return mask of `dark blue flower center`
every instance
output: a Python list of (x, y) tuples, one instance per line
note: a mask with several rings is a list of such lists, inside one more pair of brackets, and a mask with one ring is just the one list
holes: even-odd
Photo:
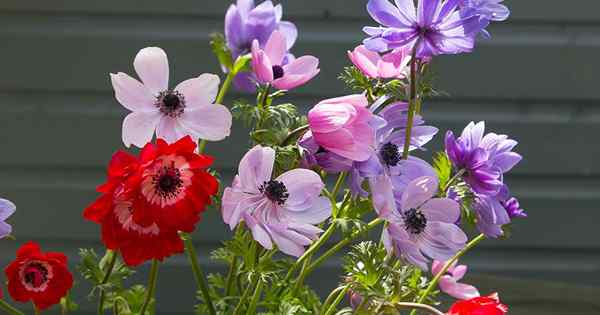
[(172, 166), (165, 166), (157, 174), (153, 176), (153, 182), (155, 187), (156, 193), (164, 199), (172, 198), (178, 195), (183, 184), (181, 176), (180, 170)]
[(28, 285), (34, 288), (38, 288), (45, 284), (48, 279), (48, 271), (46, 267), (42, 263), (38, 262), (30, 262), (23, 270), (23, 281)]
[(424, 230), (427, 225), (427, 220), (423, 213), (419, 210), (415, 209), (411, 209), (407, 211), (402, 215), (404, 220), (404, 224), (407, 231), (413, 234), (419, 234), (424, 231)]
[(273, 79), (275, 80), (280, 78), (284, 76), (284, 70), (282, 66), (278, 65), (274, 65), (272, 68), (273, 74)]
[(395, 166), (400, 162), (401, 158), (401, 156), (398, 149), (398, 146), (392, 143), (389, 142), (387, 143), (381, 147), (380, 152), (380, 156), (384, 163), (389, 166)]
[(267, 182), (266, 181), (259, 187), (259, 191), (265, 195), (268, 199), (282, 206), (288, 198), (290, 196), (286, 187), (281, 181), (271, 180)]
[(435, 33), (436, 32), (435, 29), (434, 29), (429, 26), (420, 26), (420, 25), (415, 28), (421, 37), (427, 37)]
[(181, 115), (184, 111), (185, 105), (185, 101), (184, 96), (180, 93), (176, 91), (165, 91), (160, 93), (155, 104), (159, 108), (160, 112), (168, 116), (175, 118)]

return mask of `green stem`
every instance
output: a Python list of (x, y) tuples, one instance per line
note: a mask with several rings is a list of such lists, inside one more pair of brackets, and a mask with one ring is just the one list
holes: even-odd
[(262, 291), (264, 283), (263, 281), (259, 280), (256, 286), (250, 305), (246, 314), (253, 315), (256, 313), (256, 307), (262, 293)]
[(226, 283), (225, 296), (230, 296), (233, 288), (234, 280), (234, 276), (236, 272), (237, 266), (237, 261), (238, 257), (234, 256), (228, 272), (228, 275)]
[[(229, 89), (234, 78), (237, 74), (239, 72), (234, 72), (232, 69), (227, 75), (225, 80), (223, 83), (215, 100), (215, 104), (222, 104), (223, 101)], [(201, 140), (198, 146), (198, 151), (200, 154), (204, 152), (207, 142), (206, 140)]]
[[(242, 309), (244, 304), (247, 299), (249, 294), (252, 287), (254, 287), (254, 283), (250, 284), (248, 284), (248, 285), (244, 291), (243, 295), (240, 298), (240, 300), (234, 311), (234, 315), (242, 314), (241, 313)], [(258, 282), (258, 278), (257, 276), (257, 280)]]
[(263, 122), (265, 114), (265, 110), (267, 107), (267, 103), (271, 86), (270, 84), (267, 84), (264, 89), (263, 93), (260, 97), (258, 102), (257, 105), (259, 111), (259, 115), (256, 127), (256, 130), (260, 130), (262, 127)]
[(412, 129), (414, 121), (415, 112), (417, 104), (416, 105), (417, 93), (417, 88), (416, 83), (417, 71), (416, 67), (417, 63), (416, 53), (416, 49), (413, 50), (410, 66), (411, 64), (410, 79), (410, 95), (409, 100), (408, 121), (406, 129), (406, 134), (405, 138), (403, 155), (403, 159), (407, 159), (409, 155), (409, 151)]
[(34, 304), (33, 306), (34, 310), (34, 314), (36, 315), (40, 315), (41, 313), (40, 309)]
[[(436, 275), (434, 277), (430, 282), (428, 286), (417, 301), (417, 303), (422, 304), (428, 296), (437, 285), (441, 277), (445, 274), (452, 264), (462, 257), (462, 256), (479, 243), (486, 238), (484, 234), (480, 234), (469, 242), (463, 249), (458, 252), (449, 260), (445, 264), (440, 272)], [(416, 314), (416, 310), (414, 310), (409, 314), (413, 315)]]
[(412, 308), (414, 313), (417, 309), (421, 309), (435, 315), (446, 315), (433, 307), (425, 304), (416, 303), (404, 302), (398, 302), (393, 305), (397, 308)]
[[(326, 243), (328, 239), (332, 236), (336, 228), (336, 224), (332, 223), (329, 227), (313, 245), (295, 262), (289, 270), (284, 281), (285, 282), (290, 281), (293, 273), (301, 264), (311, 256)], [(298, 278), (303, 276), (302, 271)], [(301, 270), (305, 272), (305, 269)]]
[(205, 302), (211, 315), (216, 315), (216, 313), (210, 294), (209, 290), (204, 273), (198, 261), (196, 251), (193, 244), (191, 237), (188, 233), (181, 232), (180, 234), (185, 246), (186, 250), (192, 269), (196, 282), (203, 296)]
[(159, 265), (159, 261), (153, 258), (152, 262), (149, 279), (148, 281), (147, 290), (146, 296), (140, 312), (140, 315), (145, 315), (151, 301), (153, 299), (154, 293), (156, 287)]
[(291, 144), (292, 140), (298, 139), (303, 135), (305, 131), (309, 129), (309, 128), (308, 124), (303, 126), (299, 127), (291, 131), (288, 135), (282, 142), (282, 146), (285, 146)]
[(8, 314), (13, 315), (24, 315), (24, 313), (15, 308), (2, 299), (0, 299), (0, 308)]
[(350, 288), (349, 284), (348, 286), (347, 284), (341, 291), (335, 299), (328, 308), (324, 314), (325, 315), (333, 314), (338, 306), (346, 295)]
[(337, 201), (337, 195), (339, 192), (341, 188), (341, 187), (345, 181), (347, 174), (347, 172), (341, 172), (339, 176), (338, 177), (333, 190), (331, 193), (331, 197), (334, 204), (334, 206)]
[[(118, 255), (117, 253), (111, 250), (108, 250), (109, 259), (109, 263), (104, 275), (104, 276), (100, 284), (101, 286), (107, 284), (113, 271)], [(101, 290), (97, 309), (97, 314), (100, 315), (104, 314), (104, 305), (105, 301), (106, 293), (105, 289), (101, 287), (100, 290)]]
[(449, 180), (444, 186), (442, 190), (442, 192), (446, 192), (454, 183), (457, 180), (467, 171), (465, 169), (461, 169), (451, 178)]
[(346, 286), (341, 286), (343, 287), (338, 287), (331, 292), (325, 300), (321, 307), (322, 309), (321, 313), (326, 310), (326, 307), (330, 305), (339, 292), (345, 289)]
[(384, 219), (378, 218), (370, 222), (363, 230), (355, 232), (349, 236), (338, 243), (333, 247), (327, 251), (310, 265), (306, 272), (308, 275), (317, 267), (327, 259), (349, 244), (356, 238), (364, 233), (369, 231), (376, 227), (384, 222)]

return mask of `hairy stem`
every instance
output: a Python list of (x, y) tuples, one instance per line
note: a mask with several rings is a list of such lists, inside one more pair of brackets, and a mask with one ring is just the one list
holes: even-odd
[(404, 302), (398, 302), (393, 305), (397, 308), (412, 308), (415, 313), (416, 309), (420, 309), (428, 312), (429, 313), (436, 315), (446, 315), (433, 307), (425, 304), (416, 303)]
[(256, 312), (257, 305), (261, 295), (264, 284), (264, 282), (259, 279), (254, 292), (250, 305), (247, 312), (248, 315), (254, 315)]
[(243, 295), (241, 296), (237, 306), (236, 307), (233, 314), (235, 315), (242, 314), (241, 312), (243, 308), (243, 306), (247, 299), (250, 293), (251, 288), (255, 286), (254, 284), (258, 282), (258, 277), (256, 277), (256, 281), (254, 281), (251, 285), (250, 282), (244, 291)]
[[(428, 286), (422, 294), (417, 301), (417, 303), (421, 304), (425, 301), (428, 296), (437, 285), (440, 279), (447, 271), (454, 262), (455, 262), (471, 249), (479, 243), (486, 238), (484, 234), (480, 234), (469, 242), (463, 249), (458, 252), (449, 260), (445, 264), (440, 272), (436, 275), (434, 277), (430, 282)], [(410, 314), (415, 315), (417, 310), (413, 310)]]
[(24, 313), (15, 308), (9, 304), (3, 299), (0, 299), (0, 309), (10, 315), (24, 315)]
[(327, 251), (311, 264), (307, 269), (306, 274), (310, 274), (317, 267), (326, 260), (333, 255), (353, 241), (356, 238), (364, 233), (369, 231), (376, 227), (384, 222), (384, 219), (378, 218), (370, 222), (363, 230), (355, 232), (338, 243)]
[(291, 131), (290, 132), (286, 138), (282, 141), (282, 146), (290, 145), (292, 141), (293, 140), (298, 139), (309, 129), (309, 125), (305, 125), (300, 127), (299, 127)]
[[(285, 279), (286, 282), (290, 280), (294, 271), (306, 260), (310, 257), (319, 249), (320, 249), (333, 234), (336, 228), (336, 224), (331, 224), (327, 230), (321, 236), (316, 242), (312, 244), (309, 248), (294, 264), (289, 270), (287, 275)], [(301, 273), (297, 278), (305, 277), (306, 269), (304, 267)]]
[[(108, 250), (109, 259), (109, 263), (104, 275), (104, 276), (100, 284), (101, 286), (107, 284), (113, 271), (118, 255), (119, 254), (111, 250)], [(101, 288), (99, 300), (97, 310), (97, 314), (100, 315), (104, 314), (104, 305), (106, 296), (106, 292), (104, 288)]]
[(154, 296), (154, 292), (156, 287), (158, 272), (160, 262), (158, 260), (154, 259), (153, 258), (152, 262), (149, 279), (148, 281), (147, 290), (146, 296), (140, 312), (141, 315), (145, 315), (150, 303)]
[(333, 301), (341, 291), (345, 290), (347, 286), (340, 286), (342, 287), (338, 287), (331, 292), (325, 300), (323, 304), (322, 305), (322, 309), (320, 313), (323, 314), (325, 310), (326, 311), (328, 307)]
[(409, 101), (408, 120), (406, 129), (406, 133), (403, 151), (403, 159), (407, 159), (409, 155), (409, 149), (411, 140), (411, 136), (414, 119), (417, 103), (417, 85), (416, 81), (417, 75), (417, 66), (416, 49), (413, 50), (410, 66), (411, 64), (410, 77), (410, 92)]
[(346, 295), (350, 288), (350, 286), (346, 285), (339, 293), (335, 299), (328, 308), (324, 314), (325, 315), (333, 314), (338, 306)]
[(188, 256), (196, 282), (201, 292), (205, 302), (211, 315), (217, 315), (210, 295), (209, 288), (206, 281), (206, 278), (200, 264), (199, 264), (196, 251), (193, 244), (191, 237), (188, 233), (181, 232), (180, 234), (185, 246), (186, 252)]

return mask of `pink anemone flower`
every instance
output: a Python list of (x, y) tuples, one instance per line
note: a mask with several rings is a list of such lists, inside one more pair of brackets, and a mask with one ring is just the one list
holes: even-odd
[(220, 78), (213, 74), (203, 74), (198, 77), (186, 80), (177, 85), (174, 89), (169, 89), (169, 67), (167, 55), (160, 47), (148, 47), (139, 51), (134, 60), (134, 68), (143, 83), (124, 73), (110, 74), (111, 81), (115, 92), (115, 96), (119, 103), (132, 112), (123, 120), (122, 135), (122, 140), (127, 147), (134, 145), (141, 148), (152, 139), (154, 133), (169, 143), (173, 143), (187, 135), (191, 136), (193, 140), (203, 139), (211, 141), (219, 141), (229, 136), (232, 123), (232, 115), (224, 105), (213, 104), (219, 89)]
[(284, 65), (284, 60), (287, 54), (287, 44), (285, 36), (280, 31), (274, 31), (267, 42), (264, 49), (261, 49), (258, 41), (254, 40), (252, 44), (252, 66), (257, 78), (258, 82), (264, 84), (268, 83), (281, 90), (289, 90), (295, 88), (304, 84), (313, 78), (320, 72), (319, 65), (319, 60), (313, 56), (303, 56), (291, 61)]
[[(440, 289), (447, 294), (457, 299), (466, 300), (480, 296), (479, 291), (474, 286), (457, 282), (464, 277), (468, 269), (467, 265), (458, 265), (455, 261), (447, 271), (446, 274), (442, 275), (439, 281)], [(431, 271), (433, 275), (439, 274), (445, 264), (445, 262), (434, 260), (431, 267)]]
[(275, 151), (271, 148), (257, 145), (248, 152), (242, 159), (239, 166), (238, 174), (235, 178), (231, 187), (225, 189), (222, 200), (222, 213), (224, 221), (233, 229), (243, 220), (252, 233), (255, 240), (267, 249), (273, 249), (273, 242), (283, 253), (297, 257), (303, 254), (307, 246), (317, 239), (322, 230), (314, 225), (320, 224), (331, 216), (331, 204), (327, 198), (319, 195), (325, 186), (317, 172), (305, 169), (294, 169), (286, 172), (272, 180), (272, 175), (275, 158)]
[(364, 45), (361, 45), (356, 47), (353, 51), (348, 51), (348, 57), (357, 68), (366, 76), (373, 79), (405, 78), (408, 70), (408, 65), (411, 59), (410, 52), (406, 49), (397, 49), (384, 55), (383, 56), (376, 52), (368, 50)]

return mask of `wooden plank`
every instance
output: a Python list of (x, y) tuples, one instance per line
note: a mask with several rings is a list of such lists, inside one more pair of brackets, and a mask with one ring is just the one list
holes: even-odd
[[(73, 14), (149, 15), (189, 15), (220, 18), (225, 14), (226, 9), (232, 1), (210, 0), (200, 2), (193, 0), (182, 0), (175, 2), (167, 2), (156, 0), (133, 0), (127, 1), (109, 0), (98, 2), (85, 2), (74, 0), (58, 0), (50, 2), (38, 0), (34, 1), (5, 0), (0, 3), (0, 10), (10, 12), (42, 12), (50, 14), (64, 13)], [(578, 22), (599, 22), (599, 17), (595, 13), (600, 9), (600, 5), (596, 2), (587, 0), (572, 0), (567, 5), (564, 1), (556, 0), (538, 0), (524, 1), (508, 0), (504, 2), (512, 11), (511, 21), (523, 22), (521, 21), (542, 22), (551, 21), (559, 23)], [(328, 1), (313, 0), (289, 1), (275, 1), (282, 3), (284, 7), (284, 16), (294, 19), (307, 18), (359, 18), (365, 20), (369, 19), (365, 6), (367, 1), (328, 0)]]

